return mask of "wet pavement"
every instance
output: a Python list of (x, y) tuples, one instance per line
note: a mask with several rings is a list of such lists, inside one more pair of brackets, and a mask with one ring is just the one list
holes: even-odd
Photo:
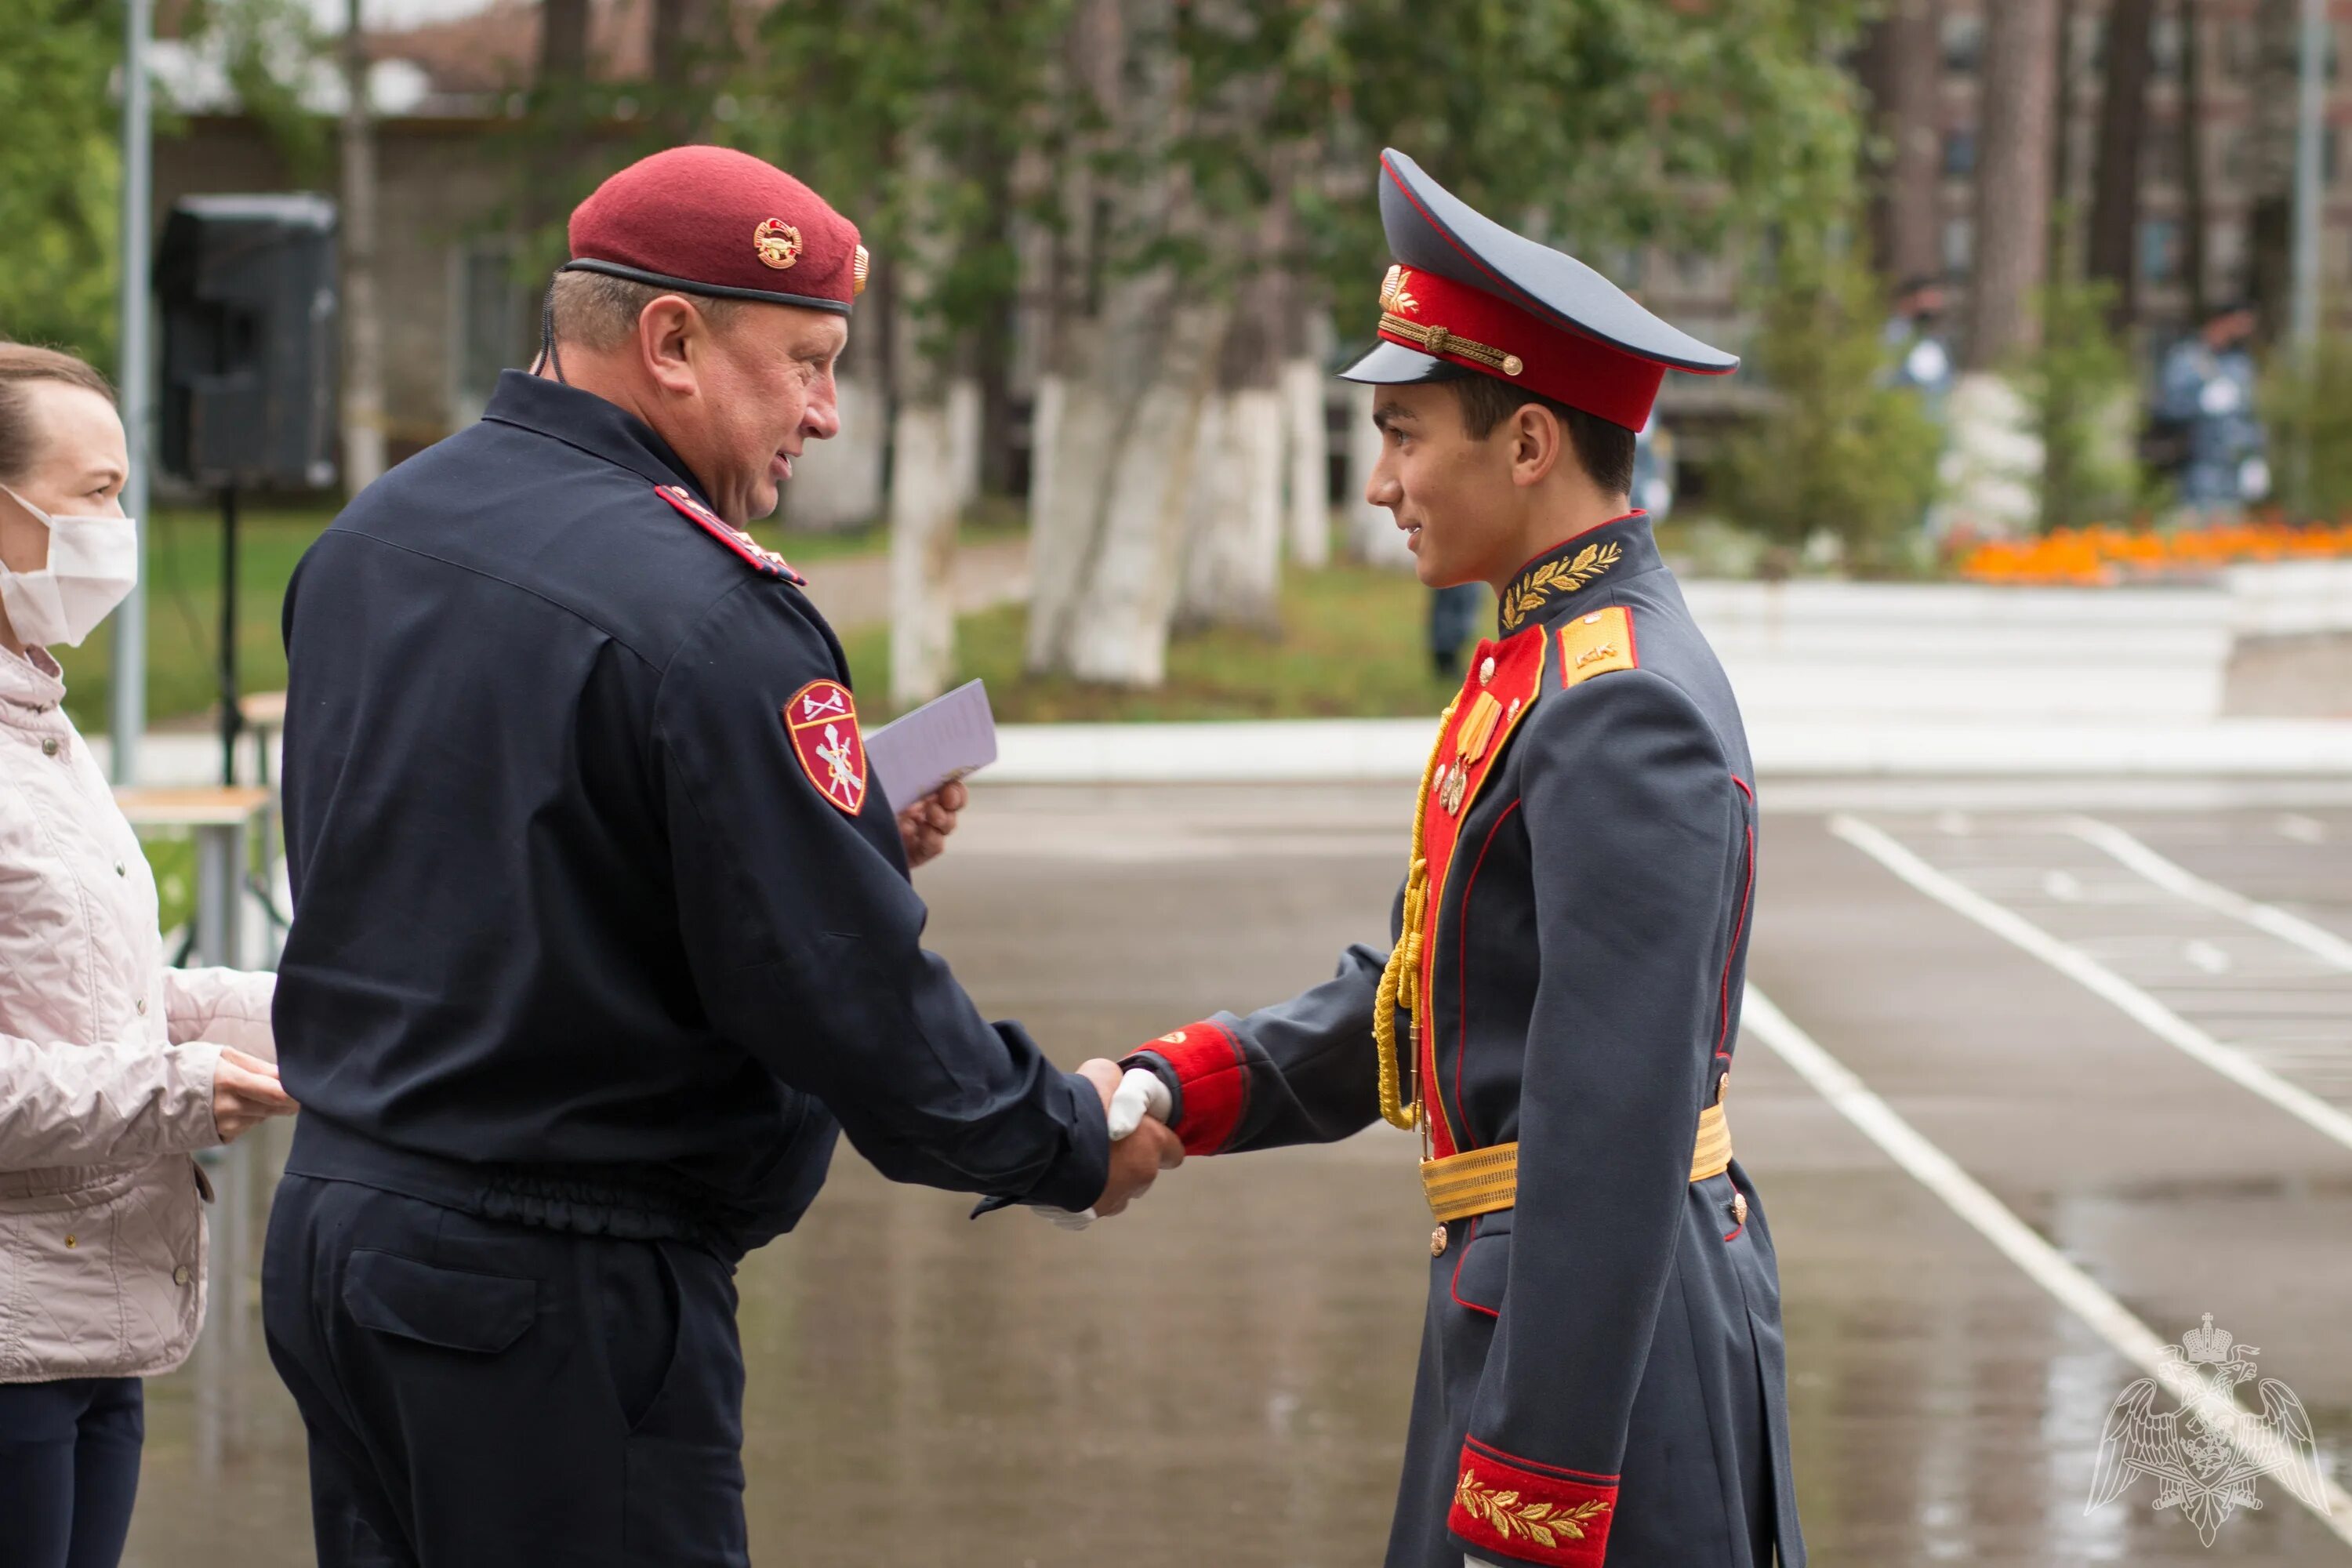
[[(803, 1230), (754, 1256), (742, 1269), (753, 1558), (763, 1564), (1339, 1568), (1380, 1561), (1413, 1369), (1428, 1237), (1409, 1137), (1381, 1128), (1337, 1147), (1188, 1163), (1125, 1218), (1069, 1237), (1015, 1212), (971, 1223), (956, 1195), (888, 1185), (848, 1152)], [(2352, 1110), (2352, 970), (2331, 962), (2327, 936), (2352, 942), (2352, 807), (2320, 792), (2205, 790), (2158, 801), (1977, 789), (1968, 811), (1933, 805), (1933, 792), (1843, 797), (1769, 784), (1752, 981), (1827, 1051), (2163, 1338), (2211, 1313), (2304, 1399), (2332, 1467), (2352, 1436), (2352, 1149), (2223, 1077), (2069, 974), (1896, 876), (1839, 828), (1844, 812), (1939, 876), (2019, 916), (2319, 1103)], [(2352, 1548), (2270, 1479), (2208, 1548), (2147, 1482), (2085, 1514), (2102, 1425), (2130, 1365), (1751, 1037), (1742, 1043), (1732, 1116), (1743, 1162), (1762, 1188), (1783, 1265), (1799, 1489), (1816, 1563), (1834, 1564), (2352, 1563)], [(1065, 1062), (1118, 1050), (1219, 1005), (1254, 1006), (1322, 978), (1346, 942), (1381, 938), (1402, 863), (1408, 790), (1366, 789), (986, 790), (947, 859), (921, 874), (935, 942), (992, 1015), (1022, 1016)], [(147, 1471), (128, 1562), (157, 1568), (268, 1568), (310, 1562), (299, 1426), (265, 1362), (246, 1253), (224, 1244), (215, 1321), (190, 1367), (151, 1384)], [(2084, 811), (2191, 877), (2285, 911), (2296, 939), (2158, 884), (2078, 831)]]

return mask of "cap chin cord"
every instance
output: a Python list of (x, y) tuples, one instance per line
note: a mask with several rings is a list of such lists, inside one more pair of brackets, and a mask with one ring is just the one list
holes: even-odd
[(541, 337), (540, 355), (533, 363), (532, 373), (537, 375), (543, 364), (560, 384), (570, 384), (562, 368), (560, 353), (554, 332), (553, 284), (551, 283), (543, 299), (541, 322)]

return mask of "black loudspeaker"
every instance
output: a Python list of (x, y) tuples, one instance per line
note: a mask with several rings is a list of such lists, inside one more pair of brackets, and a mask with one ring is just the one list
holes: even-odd
[(161, 465), (173, 476), (214, 489), (321, 489), (336, 482), (338, 311), (335, 203), (316, 194), (188, 197), (173, 205), (156, 251), (155, 279), (162, 309)]

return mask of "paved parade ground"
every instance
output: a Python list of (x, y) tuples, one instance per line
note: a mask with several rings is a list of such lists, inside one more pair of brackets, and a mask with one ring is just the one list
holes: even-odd
[[(1799, 1485), (1814, 1561), (1824, 1565), (2352, 1564), (2352, 1501), (2324, 1520), (2269, 1475), (2207, 1544), (2148, 1479), (2085, 1513), (2104, 1423), (2143, 1358), (2211, 1317), (2260, 1372), (2299, 1394), (2333, 1475), (2352, 1426), (2352, 785), (1822, 784), (1768, 781), (1749, 1008), (1728, 1108), (1739, 1155), (1763, 1193), (1782, 1268)], [(803, 1228), (741, 1269), (753, 1558), (767, 1564), (876, 1568), (1349, 1568), (1379, 1562), (1397, 1469), (1429, 1258), (1412, 1138), (1381, 1128), (1339, 1147), (1189, 1163), (1124, 1218), (1071, 1237), (1015, 1211), (971, 1223), (956, 1196), (887, 1185), (848, 1154)], [(1064, 1063), (1123, 1048), (1214, 1008), (1271, 1002), (1324, 976), (1346, 942), (1380, 942), (1403, 865), (1408, 786), (984, 789), (946, 858), (918, 879), (934, 910), (931, 938), (992, 1015), (1021, 1016)], [(152, 1385), (146, 1479), (128, 1562), (150, 1568), (268, 1568), (310, 1561), (299, 1428), (263, 1356), (250, 1280), (256, 1247), (227, 1225), (208, 1337), (188, 1369)], [(253, 1237), (269, 1179), (252, 1171)]]

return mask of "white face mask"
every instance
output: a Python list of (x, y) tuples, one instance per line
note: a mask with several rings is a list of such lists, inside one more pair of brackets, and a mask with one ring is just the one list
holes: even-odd
[(37, 571), (17, 574), (0, 564), (0, 602), (18, 639), (26, 644), (79, 646), (91, 630), (126, 597), (137, 582), (139, 552), (135, 521), (119, 516), (51, 516), (11, 489), (0, 488), (48, 529), (47, 564)]

